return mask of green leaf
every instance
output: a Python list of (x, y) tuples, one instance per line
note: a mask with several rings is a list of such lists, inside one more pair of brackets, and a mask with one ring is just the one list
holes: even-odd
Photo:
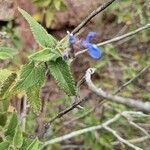
[(45, 19), (46, 21), (46, 27), (49, 28), (51, 26), (54, 19), (54, 16), (55, 12), (54, 8), (49, 8), (46, 13)]
[(60, 10), (61, 2), (61, 0), (54, 0), (53, 3), (54, 1), (54, 5), (57, 10)]
[(62, 58), (58, 58), (55, 62), (53, 61), (48, 62), (48, 68), (50, 72), (51, 73), (58, 84), (58, 85), (67, 95), (72, 96), (76, 94), (75, 88), (75, 84), (72, 76), (71, 73), (70, 69), (67, 63)]
[(6, 136), (9, 135), (13, 136), (15, 132), (15, 129), (18, 123), (17, 117), (16, 113), (13, 113), (8, 125), (7, 129), (5, 133)]
[(43, 27), (30, 16), (27, 12), (20, 8), (18, 8), (19, 11), (27, 21), (29, 24), (34, 37), (37, 42), (40, 46), (46, 48), (44, 47), (48, 48), (47, 47), (51, 48), (56, 46), (57, 42), (55, 38), (49, 34), (47, 32)]
[(39, 147), (40, 142), (38, 141), (40, 140), (36, 139), (28, 146), (27, 150), (40, 150)]
[(23, 150), (27, 150), (28, 146), (34, 141), (32, 139), (24, 137), (23, 139), (23, 143), (21, 148), (19, 149)]
[(8, 76), (13, 72), (7, 69), (1, 69), (0, 72), (0, 84), (5, 80), (8, 78)]
[(29, 88), (28, 89), (26, 93), (28, 98), (28, 101), (30, 105), (33, 109), (33, 110), (36, 114), (40, 114), (39, 113), (41, 109), (41, 105), (40, 94), (41, 85), (39, 84), (37, 85), (35, 85)]
[(48, 7), (48, 4), (49, 6), (52, 0), (44, 0), (46, 1), (42, 0), (33, 0), (34, 3), (37, 4), (38, 7)]
[(45, 48), (47, 49), (42, 50), (32, 54), (32, 55), (29, 56), (29, 59), (35, 61), (43, 61), (44, 62), (52, 60), (54, 61), (59, 57), (61, 56), (59, 54), (55, 52), (55, 53), (51, 51), (52, 50)]
[(0, 111), (0, 126), (5, 126), (7, 119), (7, 114), (5, 113), (1, 113)]
[(10, 88), (14, 82), (17, 76), (17, 74), (16, 73), (12, 73), (7, 77), (6, 81), (5, 79), (0, 88), (0, 98), (4, 97), (8, 92), (9, 92)]
[(7, 150), (10, 144), (9, 142), (5, 141), (3, 142), (1, 142), (0, 145), (0, 150)]
[(15, 147), (16, 148), (20, 148), (22, 146), (23, 142), (23, 137), (21, 129), (19, 125), (16, 127), (14, 138), (13, 136), (13, 144)]
[(18, 54), (17, 53), (17, 51), (15, 49), (7, 47), (0, 47), (0, 59), (4, 59), (2, 60), (7, 59), (12, 59), (14, 55)]
[(29, 89), (28, 88), (32, 87), (32, 86), (37, 84), (42, 81), (43, 82), (45, 75), (45, 68), (44, 64), (37, 65), (36, 66), (34, 62), (30, 62), (30, 63), (23, 66), (21, 72), (20, 78), (16, 85), (16, 89), (19, 90), (25, 91)]

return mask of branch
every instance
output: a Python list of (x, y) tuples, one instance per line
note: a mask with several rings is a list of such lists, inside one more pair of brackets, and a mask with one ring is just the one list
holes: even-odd
[(115, 102), (126, 105), (126, 106), (133, 107), (137, 109), (145, 112), (150, 113), (150, 102), (142, 102), (141, 100), (137, 100), (129, 98), (125, 98), (120, 96), (114, 95), (112, 95), (104, 91), (100, 88), (97, 88), (93, 83), (91, 80), (91, 76), (95, 71), (95, 69), (94, 68), (90, 68), (86, 71), (85, 80), (86, 78), (86, 82), (90, 90), (92, 91), (97, 95), (104, 98), (105, 99), (109, 100), (110, 101)]
[(130, 115), (139, 116), (137, 117), (142, 116), (147, 116), (141, 112), (126, 111), (124, 112), (123, 112), (119, 114), (115, 115), (116, 116), (111, 119), (100, 125), (90, 127), (75, 131), (60, 137), (56, 138), (53, 139), (45, 142), (43, 142), (43, 147), (47, 146), (48, 145), (63, 141), (77, 136), (85, 133), (101, 129), (105, 126), (107, 126), (115, 122), (123, 115)]
[(75, 103), (66, 109), (62, 111), (52, 118), (49, 122), (44, 125), (45, 127), (45, 131), (44, 133), (45, 135), (50, 127), (51, 123), (55, 121), (56, 119), (60, 118), (69, 112), (76, 108), (78, 107), (76, 106), (78, 106), (91, 98), (91, 95), (88, 95), (88, 97), (86, 97), (83, 99), (82, 99), (79, 101)]
[[(150, 137), (148, 136), (144, 136), (139, 138), (128, 140), (128, 142), (133, 143), (133, 144), (143, 142), (149, 139), (150, 139)], [(120, 142), (118, 141), (114, 142), (113, 141), (112, 145), (115, 146), (120, 144)]]
[(129, 124), (143, 132), (147, 137), (148, 135), (150, 139), (150, 134), (143, 128), (139, 126), (139, 125), (132, 121), (133, 120), (130, 116), (126, 116), (122, 115), (124, 117), (126, 118), (124, 119), (128, 119), (126, 120), (130, 123)]
[(115, 93), (118, 93), (132, 82), (136, 80), (136, 79), (147, 71), (150, 67), (150, 65), (147, 66), (140, 71), (136, 76), (121, 86)]
[(117, 134), (117, 132), (109, 127), (105, 126), (104, 125), (104, 129), (105, 129), (109, 132), (113, 134), (120, 142), (128, 146), (129, 147), (130, 147), (136, 150), (144, 150), (132, 144), (126, 140), (121, 137), (121, 136)]
[[(88, 96), (83, 99), (79, 100), (79, 101), (74, 103), (74, 104), (62, 111), (52, 118), (49, 122), (45, 124), (45, 131), (44, 135), (46, 133), (48, 128), (50, 127), (51, 123), (55, 121), (56, 119), (60, 118), (69, 112), (76, 108), (78, 108), (76, 107), (90, 99), (92, 96), (92, 94), (89, 94)], [(113, 95), (116, 95), (117, 94), (127, 86), (133, 82), (134, 81), (146, 71), (148, 70), (150, 66), (148, 66), (146, 67), (139, 72), (136, 77), (135, 77), (128, 81), (119, 88)], [(79, 83), (78, 87), (78, 89), (80, 85)], [(84, 79), (80, 80), (80, 81), (84, 81), (82, 80)]]
[(77, 34), (75, 33), (79, 32), (79, 30), (83, 28), (91, 19), (104, 10), (116, 0), (109, 0), (109, 1), (100, 6), (95, 10), (81, 22), (72, 32), (73, 34)]
[[(150, 28), (150, 23), (146, 24), (146, 25), (135, 30), (123, 35), (116, 37), (106, 41), (102, 42), (98, 44), (97, 45), (97, 46), (101, 46), (115, 42), (119, 41), (123, 39), (134, 35), (137, 34), (137, 33), (147, 29)], [(80, 51), (75, 54), (75, 58), (76, 57), (81, 54), (87, 51), (87, 49)]]

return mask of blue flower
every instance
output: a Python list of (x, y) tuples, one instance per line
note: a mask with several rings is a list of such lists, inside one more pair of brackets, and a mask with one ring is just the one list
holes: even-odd
[(93, 39), (96, 35), (96, 32), (89, 32), (86, 38), (86, 42), (91, 43)]
[(68, 31), (67, 32), (69, 36), (69, 44), (72, 45), (76, 43), (76, 40), (73, 34)]
[(74, 44), (80, 43), (80, 45), (79, 44), (77, 45), (81, 47), (81, 46), (87, 49), (90, 56), (95, 59), (99, 59), (102, 55), (102, 53), (100, 49), (94, 44), (92, 42), (93, 38), (96, 36), (96, 32), (89, 32), (85, 40), (84, 39), (81, 43), (77, 40), (75, 38), (73, 34), (68, 31), (67, 32), (69, 36), (69, 44), (70, 48), (74, 51)]
[(102, 55), (102, 53), (100, 49), (94, 44), (91, 43), (93, 39), (96, 35), (96, 32), (89, 32), (87, 36), (85, 41), (83, 41), (83, 46), (88, 49), (88, 52), (91, 57), (95, 59), (99, 59)]

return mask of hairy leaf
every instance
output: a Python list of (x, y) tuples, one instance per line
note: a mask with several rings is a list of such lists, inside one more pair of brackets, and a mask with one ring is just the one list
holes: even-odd
[(23, 136), (19, 125), (18, 125), (15, 130), (15, 133), (13, 139), (13, 144), (15, 147), (16, 148), (20, 148), (22, 146), (23, 142)]
[(11, 73), (8, 77), (3, 83), (0, 88), (0, 98), (1, 98), (8, 92), (9, 92), (10, 87), (11, 87), (15, 80), (17, 76), (17, 74), (15, 73)]
[(15, 49), (7, 47), (0, 47), (0, 59), (12, 59), (15, 54), (16, 56), (17, 52)]
[(36, 85), (31, 86), (33, 87), (28, 88), (27, 92), (26, 92), (28, 100), (28, 101), (30, 105), (33, 109), (33, 110), (36, 114), (40, 114), (39, 113), (41, 109), (41, 105), (40, 94), (40, 90), (42, 85), (40, 85), (39, 83)]
[(29, 59), (35, 61), (44, 61), (44, 62), (52, 60), (54, 61), (59, 57), (61, 56), (59, 54), (55, 52), (55, 53), (49, 49), (46, 48), (46, 49), (40, 51), (32, 54), (32, 55), (29, 56)]
[(76, 94), (75, 90), (75, 86), (74, 81), (72, 77), (70, 69), (67, 63), (62, 58), (58, 58), (55, 62), (53, 61), (48, 62), (48, 68), (50, 72), (51, 73), (58, 84), (58, 85), (67, 95), (72, 96)]
[(18, 9), (23, 16), (27, 21), (29, 24), (34, 37), (37, 42), (42, 47), (46, 47), (47, 49), (47, 47), (51, 48), (55, 46), (56, 46), (57, 41), (56, 40), (54, 37), (47, 33), (47, 31), (37, 22), (30, 16), (27, 12), (20, 8), (18, 8)]
[(42, 64), (36, 66), (34, 62), (30, 62), (30, 63), (23, 66), (21, 72), (20, 78), (16, 85), (16, 89), (18, 90), (22, 90), (24, 91), (28, 90), (29, 87), (33, 87), (32, 86), (37, 84), (42, 81), (43, 82), (45, 74), (45, 66)]

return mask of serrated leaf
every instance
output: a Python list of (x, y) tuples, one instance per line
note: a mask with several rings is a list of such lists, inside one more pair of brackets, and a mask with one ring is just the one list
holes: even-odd
[(13, 144), (15, 147), (16, 148), (20, 148), (22, 146), (23, 142), (23, 137), (21, 129), (19, 125), (18, 125), (15, 130), (15, 133), (13, 139)]
[(0, 88), (0, 98), (4, 97), (4, 95), (5, 95), (9, 92), (10, 88), (14, 82), (17, 76), (17, 74), (16, 73), (12, 73), (6, 78), (8, 79), (4, 80)]
[(5, 141), (3, 142), (1, 142), (0, 145), (0, 150), (7, 150), (10, 144), (9, 142)]
[(39, 114), (39, 113), (41, 109), (41, 105), (40, 94), (41, 85), (37, 84), (39, 85), (35, 85), (29, 88), (28, 88), (27, 92), (26, 92), (29, 104), (32, 109), (33, 107), (33, 111), (37, 114)]
[(12, 59), (15, 54), (16, 56), (17, 52), (15, 49), (7, 47), (0, 47), (0, 59)]
[(27, 150), (40, 150), (39, 147), (40, 142), (38, 141), (40, 140), (36, 139), (28, 146)]
[(21, 71), (20, 78), (16, 85), (16, 89), (18, 90), (22, 90), (24, 91), (28, 90), (28, 88), (32, 87), (32, 86), (37, 84), (42, 81), (43, 82), (45, 75), (45, 68), (44, 64), (41, 64), (36, 66), (34, 62), (30, 62), (30, 63), (23, 66)]
[(18, 123), (18, 121), (16, 113), (13, 113), (8, 125), (7, 129), (5, 133), (6, 136), (9, 135), (13, 136), (15, 132), (15, 129)]
[(55, 47), (57, 42), (55, 38), (49, 34), (47, 32), (43, 27), (30, 16), (27, 12), (20, 8), (18, 8), (19, 11), (27, 21), (29, 24), (34, 37), (37, 42), (40, 46), (45, 48), (49, 47), (50, 48)]
[(55, 52), (55, 53), (49, 49), (45, 49), (38, 52), (34, 53), (28, 57), (30, 58), (28, 59), (35, 61), (43, 61), (44, 62), (52, 60), (54, 61), (59, 57), (61, 56), (59, 54)]
[(58, 85), (68, 96), (72, 96), (76, 94), (75, 88), (75, 84), (72, 76), (71, 73), (70, 69), (66, 61), (65, 62), (62, 58), (58, 58), (55, 62), (53, 61), (48, 62), (48, 68), (50, 72), (51, 73), (58, 84)]

